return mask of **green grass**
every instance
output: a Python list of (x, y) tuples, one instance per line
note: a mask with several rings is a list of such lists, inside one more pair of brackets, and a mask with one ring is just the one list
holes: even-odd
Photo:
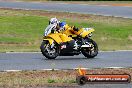
[[(93, 34), (93, 38), (97, 43), (99, 47), (100, 50), (132, 50), (132, 19), (119, 18), (111, 17), (98, 16), (90, 15), (86, 15), (70, 13), (57, 13), (53, 12), (37, 11), (31, 11), (11, 10), (2, 10), (1, 8), (0, 13), (0, 52), (11, 51), (40, 51), (39, 48), (40, 45), (42, 40), (44, 29), (48, 25), (48, 21), (50, 17), (54, 17), (54, 14), (59, 18), (62, 20), (65, 20), (68, 24), (77, 26), (78, 27), (91, 27), (95, 28), (95, 32)], [(39, 13), (43, 13), (43, 15), (37, 14)], [(48, 13), (51, 15), (44, 15)]]
[[(37, 49), (39, 47), (40, 43), (42, 40), (42, 39), (44, 28), (47, 24), (48, 20), (46, 17), (32, 16), (24, 16), (24, 15), (22, 16), (18, 14), (17, 16), (6, 15), (4, 16), (5, 15), (0, 16), (0, 44), (3, 44), (0, 47), (0, 51), (4, 51), (8, 50), (13, 51), (17, 49), (17, 51), (18, 51), (24, 48), (24, 46), (26, 51), (27, 48), (32, 49), (34, 46)], [(15, 44), (14, 45), (14, 46), (11, 45)], [(8, 45), (10, 47), (7, 47)], [(9, 12), (11, 12), (10, 10)], [(6, 47), (4, 47), (5, 45)], [(1, 13), (2, 15), (2, 12)]]
[(48, 79), (48, 83), (55, 83), (55, 80), (53, 79)]
[(97, 19), (92, 19), (97, 21), (90, 21), (90, 18), (89, 21), (86, 23), (76, 24), (76, 23), (74, 24), (78, 26), (83, 25), (85, 27), (91, 27), (95, 28), (95, 32), (93, 34), (93, 39), (98, 43), (100, 51), (101, 50), (120, 50), (124, 49), (129, 50), (127, 49), (132, 50), (132, 20), (130, 19), (121, 20), (121, 18), (112, 18), (111, 23), (109, 20), (101, 19), (100, 21)]

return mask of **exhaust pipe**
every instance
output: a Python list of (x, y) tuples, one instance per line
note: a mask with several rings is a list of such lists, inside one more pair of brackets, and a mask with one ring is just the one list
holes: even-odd
[(91, 47), (90, 43), (89, 45), (83, 45), (81, 46), (82, 48)]

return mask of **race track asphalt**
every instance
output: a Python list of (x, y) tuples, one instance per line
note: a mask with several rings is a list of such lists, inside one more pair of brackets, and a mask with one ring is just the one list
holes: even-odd
[(113, 67), (132, 67), (132, 51), (116, 51), (112, 52), (113, 51), (109, 52), (99, 52), (98, 56), (92, 59), (88, 59), (83, 56), (84, 55), (74, 56), (60, 56), (58, 57), (54, 60), (50, 60), (45, 58), (40, 52), (38, 53), (20, 53), (0, 53), (0, 71), (9, 70), (34, 70), (51, 69), (70, 69), (79, 68), (77, 67), (81, 66), (85, 68), (96, 68)]
[(10, 8), (25, 9), (40, 10), (52, 11), (67, 12), (81, 13), (86, 14), (90, 14), (101, 15), (110, 16), (121, 17), (128, 18), (132, 18), (132, 7), (128, 7), (114, 6), (100, 6), (94, 5), (78, 4), (73, 4), (59, 3), (51, 2), (41, 3), (25, 2), (11, 2), (7, 1), (9, 2), (0, 1), (0, 7), (3, 8), (3, 7), (6, 8)]
[(85, 84), (87, 85), (76, 87), (79, 88), (132, 88), (132, 84)]

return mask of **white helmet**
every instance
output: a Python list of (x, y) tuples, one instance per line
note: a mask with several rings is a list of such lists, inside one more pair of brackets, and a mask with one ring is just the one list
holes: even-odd
[(51, 18), (49, 22), (49, 24), (58, 24), (59, 22), (57, 18)]

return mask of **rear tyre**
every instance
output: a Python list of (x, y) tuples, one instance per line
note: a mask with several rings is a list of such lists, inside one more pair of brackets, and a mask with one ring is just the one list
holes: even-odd
[(51, 46), (48, 41), (43, 41), (40, 47), (42, 53), (46, 58), (51, 59), (55, 59), (59, 54), (59, 48), (56, 42), (54, 42), (54, 45), (51, 49)]
[(87, 39), (86, 42), (87, 42), (92, 46), (87, 48), (82, 48), (82, 53), (85, 57), (90, 58), (95, 58), (93, 57), (97, 56), (98, 52), (98, 47), (96, 43), (96, 42), (91, 39)]

